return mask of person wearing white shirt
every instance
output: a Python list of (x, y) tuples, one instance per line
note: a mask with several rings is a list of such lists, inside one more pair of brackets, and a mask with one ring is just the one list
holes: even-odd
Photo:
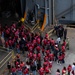
[(75, 75), (75, 63), (73, 63), (72, 68), (72, 74)]
[(56, 41), (57, 44), (60, 44), (58, 43), (62, 41), (61, 40), (59, 36)]

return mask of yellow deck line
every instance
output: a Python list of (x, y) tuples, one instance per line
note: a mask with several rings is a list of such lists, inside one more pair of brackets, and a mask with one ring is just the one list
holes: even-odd
[(49, 34), (54, 30), (52, 29), (47, 33)]

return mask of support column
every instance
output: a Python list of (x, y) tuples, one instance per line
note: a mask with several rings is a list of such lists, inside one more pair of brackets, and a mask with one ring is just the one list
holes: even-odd
[(47, 0), (45, 0), (45, 9), (46, 21), (46, 26), (48, 23), (48, 19), (47, 8)]
[(35, 1), (35, 18), (36, 22), (38, 18), (38, 13), (39, 9), (38, 8), (38, 3), (37, 5), (36, 0)]
[(52, 21), (51, 18), (51, 0), (49, 0), (49, 23), (50, 25)]
[(55, 0), (53, 0), (53, 26), (55, 23)]
[(23, 18), (23, 0), (20, 0), (21, 6), (21, 12)]

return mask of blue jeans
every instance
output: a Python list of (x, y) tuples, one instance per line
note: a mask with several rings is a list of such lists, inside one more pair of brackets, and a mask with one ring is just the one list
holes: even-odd
[(12, 72), (12, 75), (16, 75), (16, 72)]
[(54, 46), (51, 46), (52, 51), (54, 51)]
[(24, 75), (28, 75), (30, 74), (26, 74)]
[(33, 75), (36, 75), (36, 71), (37, 70), (33, 71)]
[(20, 53), (20, 49), (18, 47), (17, 49), (17, 53)]
[(22, 71), (18, 71), (17, 74), (18, 75), (22, 75)]

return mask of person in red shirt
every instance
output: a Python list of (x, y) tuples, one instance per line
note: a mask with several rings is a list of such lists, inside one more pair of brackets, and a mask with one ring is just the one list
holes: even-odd
[(47, 41), (47, 46), (50, 46), (51, 42), (51, 41), (50, 37)]
[(66, 74), (66, 67), (63, 67), (62, 71), (62, 75)]
[(62, 44), (66, 47), (66, 41), (64, 39)]
[(70, 75), (71, 69), (72, 71), (72, 66), (69, 64), (67, 68), (68, 72), (68, 75)]
[(28, 75), (29, 74), (29, 70), (26, 66), (23, 72), (24, 75)]
[(5, 47), (8, 48), (9, 48), (9, 45), (7, 40), (5, 43)]
[(39, 75), (44, 75), (44, 69), (41, 67), (39, 70)]
[(61, 57), (62, 55), (62, 63), (65, 63), (64, 57), (65, 59), (65, 53), (62, 52)]
[(45, 69), (45, 74), (49, 74), (50, 73), (49, 66), (46, 66)]
[(49, 60), (52, 61), (54, 60), (54, 55), (55, 54), (51, 53), (49, 55)]
[(40, 51), (37, 55), (37, 60), (40, 61), (41, 61), (41, 56)]
[(16, 61), (16, 68), (18, 68), (19, 63), (20, 62)]
[(33, 52), (33, 46), (31, 45), (29, 45), (28, 49), (29, 47), (28, 51), (29, 49), (29, 52)]
[(9, 48), (12, 49), (12, 41), (11, 37), (9, 37), (8, 44), (9, 44)]
[(61, 63), (63, 58), (61, 54), (60, 53), (58, 57), (58, 61), (57, 64), (58, 62), (61, 66)]
[(35, 47), (36, 45), (36, 40), (34, 38), (33, 43)]
[(46, 46), (47, 44), (47, 39), (43, 39), (42, 42), (43, 46)]
[(33, 58), (33, 53), (31, 52), (28, 53), (28, 58), (31, 59)]
[(48, 61), (49, 59), (47, 55), (44, 57), (44, 61)]
[(44, 70), (45, 68), (48, 64), (48, 62), (44, 61), (43, 66)]
[(47, 50), (45, 51), (47, 56), (49, 56), (50, 52), (50, 50)]
[(8, 29), (6, 29), (5, 33), (7, 39), (9, 37), (10, 33)]
[(26, 65), (25, 64), (22, 60), (20, 64), (21, 69), (24, 69), (22, 68)]
[(46, 39), (48, 39), (48, 33), (46, 33), (45, 36)]
[(50, 71), (51, 71), (52, 65), (52, 61), (49, 61), (48, 65), (49, 64)]
[(20, 44), (17, 44), (16, 47), (17, 53), (20, 53)]
[(12, 65), (11, 71), (12, 75), (16, 75), (16, 71), (17, 71), (15, 67), (13, 66)]
[(40, 45), (41, 40), (39, 36), (36, 40), (37, 40), (37, 44)]
[(62, 52), (65, 52), (66, 49), (63, 43), (61, 48)]
[(17, 75), (22, 75), (22, 70), (19, 64), (17, 70)]
[(37, 54), (34, 53), (33, 55), (33, 59), (36, 60), (37, 58)]
[(39, 53), (41, 49), (40, 46), (38, 46), (36, 47), (37, 53)]

